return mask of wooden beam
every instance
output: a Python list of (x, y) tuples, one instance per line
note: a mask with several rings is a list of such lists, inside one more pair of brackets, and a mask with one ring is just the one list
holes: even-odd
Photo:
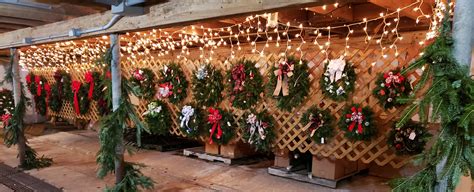
[(11, 17), (8, 17), (0, 16), (0, 23), (18, 24), (20, 25), (31, 26), (35, 26), (47, 24), (45, 22), (41, 21), (34, 20), (30, 19), (23, 19)]
[[(231, 17), (275, 11), (287, 8), (296, 7), (305, 7), (318, 6), (330, 2), (334, 3), (336, 0), (261, 0), (257, 1), (253, 0), (227, 1), (203, 0), (173, 0), (148, 7), (148, 13), (142, 16), (130, 17), (126, 17), (117, 22), (114, 26), (106, 30), (92, 33), (84, 35), (83, 37), (95, 36), (117, 32), (134, 31), (159, 27), (162, 28), (188, 24), (194, 22), (223, 19)], [(105, 25), (113, 16), (109, 10), (108, 12), (95, 14), (37, 27), (22, 29), (6, 33), (0, 35), (0, 49), (13, 46), (23, 46), (27, 44), (20, 43), (24, 38), (33, 37), (43, 37), (58, 34), (67, 34), (70, 29), (75, 28), (87, 29)], [(60, 41), (65, 40), (77, 39), (77, 37), (65, 37), (51, 40), (45, 40), (37, 43), (43, 43)]]
[(352, 7), (348, 4), (346, 4), (341, 6), (336, 7), (332, 5), (326, 6), (325, 5), (323, 9), (323, 6), (315, 7), (308, 8), (308, 10), (322, 15), (327, 15), (336, 19), (341, 19), (345, 21), (353, 21), (353, 11)]
[(18, 24), (14, 24), (4, 23), (0, 21), (0, 28), (15, 30), (25, 28), (30, 26), (28, 26)]
[(9, 17), (25, 19), (33, 19), (46, 22), (55, 22), (63, 20), (70, 18), (69, 17), (63, 14), (61, 14), (42, 9), (33, 8), (27, 7), (23, 7), (6, 4), (0, 4), (0, 16), (4, 16)]
[[(401, 8), (409, 5), (416, 2), (416, 0), (369, 0), (369, 2), (381, 7), (392, 11), (396, 11), (399, 8)], [(419, 17), (421, 14), (420, 10), (426, 15), (427, 14), (432, 13), (432, 9), (430, 4), (428, 3), (422, 3), (419, 11), (415, 11), (412, 9), (416, 7), (403, 10), (400, 12), (401, 16), (405, 16), (410, 18), (414, 20), (420, 19), (420, 22), (424, 22), (429, 21), (424, 17)]]

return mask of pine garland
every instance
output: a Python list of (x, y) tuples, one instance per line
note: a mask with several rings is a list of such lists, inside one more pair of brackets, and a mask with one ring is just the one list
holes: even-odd
[(324, 144), (328, 142), (334, 135), (335, 126), (334, 125), (334, 119), (329, 111), (320, 109), (314, 105), (306, 111), (303, 115), (301, 123), (305, 126), (309, 123), (312, 123), (308, 129), (308, 135), (315, 143), (320, 144)]
[(213, 66), (209, 64), (205, 64), (200, 66), (193, 74), (192, 83), (192, 90), (194, 99), (196, 103), (200, 106), (214, 106), (219, 104), (223, 98), (222, 93), (224, 89), (223, 80), (223, 76), (221, 70), (217, 69)]
[(144, 119), (148, 126), (151, 133), (157, 135), (167, 135), (171, 126), (172, 122), (170, 114), (170, 111), (167, 105), (167, 104), (162, 101), (158, 100), (157, 100), (150, 102), (147, 107), (148, 107), (147, 111), (143, 114)]
[(177, 104), (184, 100), (187, 96), (188, 82), (184, 73), (178, 64), (174, 63), (171, 63), (162, 67), (164, 68), (161, 71), (161, 77), (159, 81), (159, 87), (158, 92), (159, 98), (168, 98), (171, 103)]
[(129, 192), (141, 191), (138, 189), (145, 189), (149, 190), (153, 189), (154, 185), (154, 183), (152, 179), (148, 177), (144, 176), (140, 169), (141, 168), (146, 167), (144, 166), (146, 165), (129, 162), (124, 162), (124, 166), (125, 174), (123, 180), (111, 188), (106, 188), (106, 192)]
[(230, 85), (228, 88), (229, 97), (233, 107), (245, 110), (250, 108), (257, 104), (263, 93), (264, 89), (263, 84), (263, 78), (259, 71), (255, 66), (256, 62), (249, 60), (239, 60), (227, 73), (227, 78)]
[(360, 104), (354, 104), (346, 107), (343, 111), (342, 116), (340, 119), (339, 125), (341, 130), (345, 131), (345, 136), (352, 140), (358, 141), (362, 140), (365, 141), (369, 141), (376, 133), (376, 128), (372, 120), (373, 113), (371, 109), (367, 107), (361, 107)]
[(179, 111), (177, 115), (179, 118), (179, 126), (181, 131), (186, 137), (196, 139), (205, 132), (203, 124), (205, 123), (203, 119), (203, 112), (201, 108), (197, 107), (197, 105), (193, 104), (188, 104), (183, 106), (180, 112)]
[(255, 111), (245, 113), (240, 122), (241, 127), (243, 127), (243, 133), (242, 137), (244, 142), (248, 143), (253, 147), (254, 147), (256, 151), (265, 152), (271, 152), (276, 135), (274, 131), (275, 127), (273, 116), (269, 115), (267, 111), (263, 111), (258, 113)]
[(14, 109), (14, 103), (13, 94), (11, 90), (6, 89), (2, 89), (1, 91), (0, 89), (0, 116), (7, 113), (12, 113)]

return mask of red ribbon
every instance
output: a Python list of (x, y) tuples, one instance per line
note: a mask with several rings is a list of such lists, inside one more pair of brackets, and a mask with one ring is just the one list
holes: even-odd
[(208, 123), (213, 125), (210, 133), (209, 144), (213, 144), (212, 136), (217, 128), (217, 133), (216, 138), (219, 139), (221, 138), (222, 134), (222, 130), (220, 124), (220, 120), (222, 119), (222, 115), (220, 114), (218, 109), (215, 109), (211, 107), (209, 109)]
[(74, 106), (76, 114), (80, 115), (80, 110), (79, 106), (78, 95), (79, 89), (80, 91), (81, 83), (78, 81), (73, 81), (72, 84), (72, 89), (74, 93)]
[(5, 127), (8, 126), (9, 120), (12, 116), (13, 115), (6, 113), (8, 114), (3, 114), (1, 118), (3, 122)]
[(111, 79), (111, 73), (112, 72), (108, 71), (106, 73), (106, 78)]
[(27, 83), (30, 84), (31, 82), (31, 77), (29, 73), (25, 78)]
[(243, 64), (240, 64), (236, 66), (232, 69), (232, 78), (235, 82), (233, 90), (234, 92), (238, 92), (243, 90), (243, 84), (245, 80), (246, 76), (244, 66)]
[(362, 133), (363, 130), (362, 123), (365, 117), (364, 117), (362, 113), (362, 109), (361, 107), (357, 108), (356, 107), (352, 107), (351, 109), (352, 113), (350, 114), (346, 114), (346, 118), (349, 118), (352, 122), (349, 126), (349, 131), (352, 131), (354, 128), (357, 123), (358, 125), (357, 133)]
[(400, 73), (394, 74), (392, 73), (394, 72), (389, 72), (384, 74), (385, 84), (386, 87), (390, 88), (392, 85), (396, 87), (404, 81), (405, 79)]
[(86, 72), (85, 76), (85, 80), (88, 84), (89, 82), (89, 87), (88, 98), (91, 99), (92, 99), (93, 95), (94, 87), (94, 79), (92, 73), (93, 72), (88, 71), (90, 72)]
[(46, 107), (50, 106), (49, 105), (49, 98), (51, 94), (51, 88), (49, 84), (49, 83), (46, 82), (44, 86), (44, 88), (46, 92)]
[(35, 81), (37, 88), (37, 96), (41, 96), (41, 91), (42, 89), (41, 84), (41, 80), (40, 76), (35, 76)]

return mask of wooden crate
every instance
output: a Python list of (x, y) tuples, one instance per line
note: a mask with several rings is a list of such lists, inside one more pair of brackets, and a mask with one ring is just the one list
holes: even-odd
[(358, 172), (358, 162), (345, 159), (337, 159), (334, 157), (325, 158), (323, 157), (313, 156), (312, 167), (312, 172), (313, 176), (326, 179), (334, 180), (338, 180), (354, 174)]
[(251, 146), (240, 141), (239, 142), (232, 144), (222, 145), (220, 149), (220, 154), (221, 156), (230, 158), (235, 159), (246, 157), (253, 155), (256, 153), (255, 151)]
[(205, 144), (205, 152), (209, 154), (217, 155), (221, 154), (220, 153), (221, 146), (214, 143), (215, 144), (209, 144), (207, 141)]

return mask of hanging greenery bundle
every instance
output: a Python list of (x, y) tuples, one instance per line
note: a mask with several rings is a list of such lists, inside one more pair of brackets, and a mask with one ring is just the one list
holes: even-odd
[(164, 65), (161, 71), (162, 76), (159, 82), (159, 86), (157, 94), (158, 98), (168, 98), (171, 103), (175, 104), (179, 103), (186, 98), (187, 94), (188, 82), (185, 77), (184, 73), (178, 64), (174, 63), (167, 64), (169, 65)]
[(353, 65), (345, 60), (342, 55), (339, 59), (333, 59), (326, 63), (324, 68), (324, 72), (322, 75), (320, 82), (321, 88), (324, 94), (328, 97), (336, 101), (342, 101), (347, 99), (348, 97), (354, 90), (356, 78), (356, 74)]
[(28, 89), (32, 95), (35, 104), (35, 108), (37, 112), (41, 115), (46, 115), (47, 111), (47, 100), (46, 98), (50, 92), (50, 87), (46, 79), (42, 76), (34, 75), (34, 74), (30, 72), (26, 77), (26, 81), (28, 85)]
[(205, 64), (200, 66), (194, 73), (192, 81), (192, 86), (193, 96), (196, 103), (200, 106), (211, 106), (218, 105), (223, 98), (222, 92), (224, 89), (223, 80), (223, 76), (221, 70), (217, 69), (213, 66), (209, 64)]
[(373, 92), (373, 95), (378, 99), (380, 104), (386, 109), (397, 107), (402, 105), (396, 102), (396, 98), (401, 98), (408, 97), (412, 89), (411, 85), (404, 75), (400, 74), (400, 70), (396, 69), (383, 74), (379, 74), (379, 76), (376, 82), (376, 87)]
[(73, 106), (75, 111), (77, 115), (82, 115), (86, 114), (89, 110), (90, 105), (90, 101), (88, 97), (89, 89), (80, 82), (78, 81), (73, 81), (72, 84), (72, 90), (74, 94), (73, 99)]
[(427, 131), (420, 123), (412, 122), (414, 121), (409, 121), (402, 127), (398, 127), (394, 126), (390, 132), (387, 141), (387, 143), (391, 148), (395, 150), (396, 154), (401, 155), (415, 155), (421, 153), (424, 149), (426, 143), (428, 139), (431, 135)]
[(0, 92), (0, 116), (7, 113), (12, 113), (14, 109), (14, 103), (13, 94), (11, 90), (5, 89), (1, 89)]
[(270, 152), (272, 149), (273, 143), (276, 136), (274, 129), (274, 121), (272, 116), (267, 113), (267, 111), (263, 111), (259, 113), (254, 111), (252, 112), (247, 112), (243, 117), (240, 122), (242, 128), (244, 128), (242, 137), (244, 141), (254, 147), (256, 151), (266, 152)]
[(58, 83), (54, 83), (51, 89), (51, 94), (48, 100), (48, 105), (50, 109), (54, 112), (59, 113), (61, 110), (63, 102), (61, 96), (60, 87), (59, 89)]
[(156, 91), (155, 88), (155, 82), (156, 80), (155, 75), (152, 70), (145, 68), (138, 68), (133, 71), (129, 81), (131, 83), (135, 96), (148, 100), (152, 100), (154, 96)]
[(295, 57), (291, 56), (285, 60), (283, 59), (276, 63), (272, 68), (273, 73), (270, 73), (270, 80), (267, 88), (270, 94), (277, 98), (277, 108), (287, 111), (291, 111), (295, 107), (300, 105), (305, 99), (308, 95), (310, 85), (307, 61), (305, 60), (298, 61)]
[(167, 104), (162, 101), (158, 100), (157, 100), (150, 102), (147, 106), (147, 111), (146, 111), (142, 114), (145, 119), (145, 123), (146, 122), (151, 133), (157, 135), (167, 135), (169, 132), (170, 127), (172, 124), (172, 122), (169, 109), (168, 108)]
[(228, 112), (228, 111), (217, 108), (210, 107), (208, 110), (208, 116), (207, 120), (209, 131), (209, 143), (211, 144), (216, 143), (222, 145), (228, 144), (231, 139), (235, 136), (235, 130), (238, 126), (235, 121), (233, 117), (232, 113)]
[(264, 90), (263, 83), (263, 78), (258, 69), (255, 67), (256, 63), (250, 60), (239, 60), (227, 73), (227, 78), (230, 85), (228, 89), (230, 100), (232, 106), (241, 109), (248, 109), (255, 105), (261, 97), (261, 93), (262, 95)]
[(179, 118), (179, 126), (181, 131), (185, 136), (190, 138), (197, 139), (204, 131), (203, 127), (203, 123), (205, 123), (203, 120), (203, 115), (202, 110), (195, 105), (193, 104), (187, 104), (189, 105), (184, 105), (181, 110), (177, 115)]
[(325, 144), (334, 136), (334, 131), (335, 127), (333, 123), (334, 119), (328, 111), (319, 109), (317, 106), (313, 106), (307, 110), (303, 115), (302, 121), (303, 125), (311, 124), (308, 130), (309, 137), (316, 143)]
[(371, 139), (376, 133), (376, 128), (372, 121), (372, 115), (373, 113), (370, 108), (366, 107), (362, 107), (358, 104), (354, 104), (345, 108), (340, 119), (340, 129), (346, 132), (345, 135), (349, 139), (358, 141), (361, 140), (367, 141)]

